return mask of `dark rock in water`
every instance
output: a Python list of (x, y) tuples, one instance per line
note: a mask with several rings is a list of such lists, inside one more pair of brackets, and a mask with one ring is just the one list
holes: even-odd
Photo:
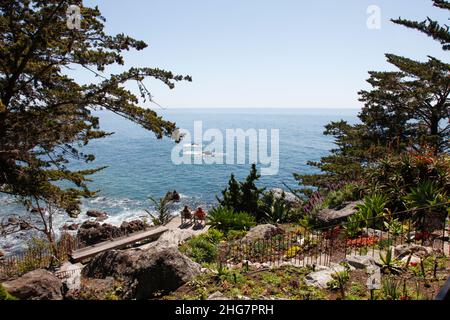
[(79, 225), (80, 224), (67, 224), (62, 227), (62, 230), (69, 231), (76, 231), (78, 229)]
[(41, 214), (45, 213), (45, 209), (41, 208), (38, 208), (34, 207), (29, 211), (32, 213), (39, 213)]
[(284, 232), (283, 230), (273, 225), (269, 224), (264, 224), (266, 225), (259, 225), (250, 229), (249, 231), (242, 240), (248, 242), (252, 242), (254, 241), (268, 239), (280, 234), (283, 234)]
[(167, 192), (166, 196), (165, 194), (165, 198), (168, 202), (169, 201), (179, 202), (181, 198), (179, 194), (175, 189), (173, 192)]
[(132, 220), (134, 221), (127, 222), (123, 222), (121, 226), (120, 225), (120, 230), (121, 230), (123, 234), (129, 234), (145, 230), (148, 226), (146, 223), (141, 220)]
[(0, 252), (0, 260), (4, 258), (5, 254), (1, 251)]
[(99, 219), (100, 220), (104, 220), (108, 218), (108, 214), (105, 212), (98, 211), (94, 210), (87, 211), (87, 216)]
[(80, 227), (77, 234), (79, 241), (89, 246), (119, 237), (123, 235), (121, 230), (117, 227), (107, 224), (100, 225), (100, 223), (91, 221), (85, 221)]
[(201, 267), (186, 256), (181, 253), (177, 248), (170, 248), (152, 247), (146, 250), (139, 250), (131, 249), (123, 251), (113, 250), (100, 254), (93, 259), (83, 270), (82, 275), (89, 278), (96, 278), (103, 279), (109, 277), (113, 277), (124, 281), (124, 297), (128, 299), (148, 299), (153, 298), (156, 293), (168, 293), (179, 288), (195, 276), (201, 273)]
[(63, 300), (62, 291), (62, 282), (55, 275), (45, 270), (39, 269), (28, 273), (17, 279), (3, 283), (4, 288), (12, 295), (22, 300)]
[(18, 223), (18, 219), (14, 217), (9, 217), (8, 219), (8, 223), (13, 225)]
[(32, 225), (30, 223), (23, 221), (19, 223), (20, 229), (20, 230), (25, 231), (32, 229)]
[(341, 209), (340, 210), (330, 209), (324, 209), (320, 211), (317, 215), (317, 219), (320, 226), (326, 227), (338, 225), (342, 222), (346, 221), (348, 217), (356, 213), (356, 206), (362, 202), (351, 202)]

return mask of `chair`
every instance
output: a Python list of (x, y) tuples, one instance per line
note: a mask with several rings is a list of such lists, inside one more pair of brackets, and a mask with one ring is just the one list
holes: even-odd
[(186, 222), (192, 223), (193, 217), (191, 210), (186, 206), (181, 212), (181, 224), (184, 225), (186, 224)]
[(199, 208), (195, 211), (194, 216), (194, 223), (195, 225), (200, 224), (202, 224), (202, 221), (205, 222), (205, 226), (206, 224), (206, 214), (203, 210), (202, 208)]

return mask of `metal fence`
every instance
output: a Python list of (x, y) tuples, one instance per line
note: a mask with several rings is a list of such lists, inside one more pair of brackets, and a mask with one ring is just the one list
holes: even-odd
[(22, 252), (5, 257), (0, 262), (0, 280), (8, 279), (20, 276), (30, 271), (42, 268), (47, 268), (54, 264), (59, 264), (64, 261), (66, 261), (69, 253), (83, 246), (82, 245), (77, 238), (65, 233), (63, 233), (57, 243), (56, 254), (44, 240), (39, 240), (32, 244), (29, 248)]
[[(317, 265), (328, 266), (332, 263), (338, 263), (342, 261), (349, 255), (367, 255), (377, 258), (382, 252), (400, 245), (409, 244), (417, 244), (431, 248), (433, 251), (450, 256), (449, 239), (449, 224), (446, 216), (434, 218), (434, 222), (428, 226), (417, 224), (413, 217), (416, 209), (374, 218), (341, 223), (337, 225), (319, 228), (312, 230), (300, 227), (293, 231), (274, 234), (267, 239), (261, 239), (254, 241), (238, 240), (222, 244), (219, 253), (219, 264), (223, 266), (246, 267), (250, 265), (259, 265), (265, 267), (283, 266), (287, 264), (302, 267)], [(358, 225), (360, 230), (355, 230)]]

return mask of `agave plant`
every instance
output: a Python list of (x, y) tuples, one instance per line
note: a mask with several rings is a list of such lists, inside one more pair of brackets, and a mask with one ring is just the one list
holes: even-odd
[(326, 284), (329, 289), (339, 289), (341, 295), (341, 299), (344, 300), (346, 295), (345, 291), (346, 289), (347, 284), (349, 280), (349, 273), (347, 269), (342, 271), (338, 271), (332, 274), (331, 276), (333, 280), (332, 280)]
[(398, 300), (400, 296), (400, 283), (392, 278), (391, 277), (387, 277), (382, 280), (382, 291), (387, 300)]
[(390, 235), (395, 236), (393, 237), (403, 234), (404, 230), (404, 227), (402, 223), (397, 219), (393, 219), (390, 221), (385, 221), (384, 224)]
[[(418, 227), (424, 229), (426, 226), (426, 220), (427, 216), (435, 216), (438, 218), (442, 218), (442, 222), (446, 219), (448, 206), (450, 204), (446, 192), (434, 182), (427, 180), (418, 184), (417, 187), (411, 189), (410, 193), (406, 195), (403, 199), (407, 207), (416, 210), (413, 216), (413, 220)], [(440, 205), (446, 203), (448, 205)]]
[(393, 256), (392, 251), (393, 251), (391, 247), (389, 247), (386, 252), (386, 254), (384, 254), (380, 253), (380, 257), (381, 263), (378, 263), (382, 272), (385, 274), (396, 274), (396, 275), (401, 273), (402, 269), (398, 264), (398, 262)]
[(344, 227), (347, 237), (351, 239), (356, 237), (361, 233), (362, 229), (362, 215), (361, 215), (357, 213), (347, 218), (347, 222), (344, 225)]
[(283, 193), (281, 198), (275, 198), (273, 193), (269, 193), (265, 194), (262, 201), (262, 210), (266, 217), (267, 222), (276, 224), (283, 223), (288, 221), (290, 216), (290, 208), (287, 204), (285, 200), (285, 194)]
[(375, 194), (371, 196), (365, 196), (363, 204), (357, 205), (357, 211), (361, 218), (366, 221), (365, 226), (368, 227), (380, 229), (382, 220), (381, 218), (386, 211), (387, 204), (388, 200), (384, 194)]

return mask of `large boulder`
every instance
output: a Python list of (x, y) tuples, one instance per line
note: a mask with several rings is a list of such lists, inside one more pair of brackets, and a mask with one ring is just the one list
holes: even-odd
[(123, 222), (121, 226), (120, 225), (120, 230), (121, 230), (123, 234), (130, 234), (145, 230), (148, 226), (144, 221), (140, 220), (132, 220), (134, 221), (127, 222)]
[(107, 277), (113, 277), (124, 281), (124, 297), (130, 299), (148, 299), (153, 298), (156, 293), (168, 293), (179, 288), (195, 276), (201, 273), (201, 267), (186, 256), (179, 252), (178, 248), (162, 248), (158, 246), (156, 247), (151, 247), (145, 250), (131, 249), (122, 251), (116, 250), (112, 250), (101, 254), (94, 258), (83, 270), (82, 274), (84, 277), (91, 278), (103, 279)]
[(318, 222), (321, 226), (326, 227), (334, 226), (346, 221), (348, 217), (356, 213), (356, 206), (362, 202), (356, 201), (358, 202), (352, 202), (344, 206), (342, 209), (338, 210), (328, 208), (322, 210), (318, 212), (317, 217)]
[(281, 234), (285, 233), (284, 232), (283, 230), (273, 225), (269, 224), (265, 224), (263, 225), (259, 225), (250, 229), (249, 231), (243, 239), (244, 242), (252, 242), (260, 240), (268, 239), (274, 236)]
[(292, 207), (297, 207), (301, 206), (301, 202), (298, 197), (296, 197), (293, 193), (289, 192), (285, 192), (283, 189), (279, 188), (275, 188), (268, 191), (271, 193), (272, 193), (275, 199), (281, 199), (283, 196), (283, 192), (285, 197), (284, 199), (286, 203), (287, 204)]
[(319, 266), (316, 271), (309, 274), (305, 277), (305, 283), (306, 285), (324, 289), (327, 288), (329, 282), (333, 280), (332, 276), (334, 273), (344, 271), (345, 269), (343, 266), (339, 265), (334, 265), (331, 267)]
[(120, 228), (114, 226), (109, 224), (101, 224), (97, 222), (89, 221), (85, 221), (80, 227), (78, 231), (77, 236), (78, 240), (86, 245), (92, 245), (113, 239), (122, 236), (123, 234)]
[(105, 212), (94, 210), (90, 210), (86, 213), (88, 217), (96, 218), (98, 220), (104, 220), (108, 218), (108, 214)]
[(366, 269), (372, 266), (375, 266), (375, 259), (371, 256), (370, 256), (351, 255), (346, 257), (343, 261), (347, 263), (352, 267), (356, 269)]
[(405, 244), (403, 245), (399, 245), (394, 248), (394, 256), (398, 259), (402, 259), (411, 255), (420, 258), (425, 258), (431, 254), (433, 250), (432, 248), (414, 244)]
[(4, 288), (12, 295), (17, 298), (23, 300), (63, 300), (62, 289), (62, 284), (61, 280), (51, 273), (45, 270), (39, 269), (30, 272), (17, 279), (3, 283)]

